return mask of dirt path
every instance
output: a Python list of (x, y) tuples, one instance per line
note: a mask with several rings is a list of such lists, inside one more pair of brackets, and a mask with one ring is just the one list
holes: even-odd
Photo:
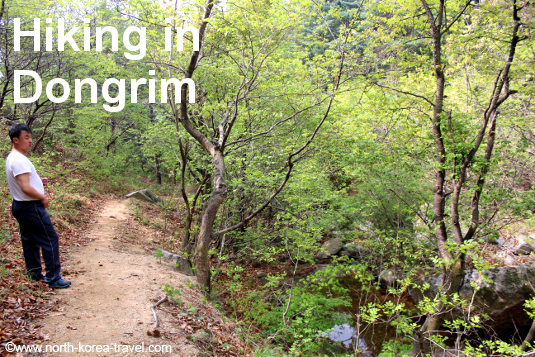
[[(49, 339), (42, 344), (58, 349), (63, 345), (63, 349), (46, 355), (67, 356), (80, 354), (94, 356), (129, 356), (140, 355), (163, 356), (196, 356), (199, 352), (174, 330), (172, 326), (164, 326), (168, 337), (170, 333), (173, 338), (148, 336), (147, 331), (154, 328), (154, 318), (150, 308), (154, 301), (165, 295), (161, 285), (169, 282), (184, 281), (187, 277), (177, 272), (169, 265), (161, 264), (139, 246), (119, 244), (114, 239), (117, 235), (116, 229), (119, 222), (126, 220), (130, 216), (126, 206), (127, 200), (106, 202), (88, 236), (92, 241), (86, 246), (71, 253), (63, 267), (76, 274), (63, 277), (72, 282), (72, 287), (65, 289), (57, 290), (57, 298), (61, 299), (59, 311), (53, 312), (41, 322), (43, 335)], [(172, 352), (157, 352), (170, 344)], [(84, 353), (80, 353), (81, 346)]]

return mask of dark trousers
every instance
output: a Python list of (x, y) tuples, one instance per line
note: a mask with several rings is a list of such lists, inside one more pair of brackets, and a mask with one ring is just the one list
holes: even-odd
[(50, 220), (49, 213), (45, 210), (41, 201), (38, 200), (34, 201), (13, 201), (12, 208), (12, 213), (19, 223), (21, 238), (27, 273), (33, 280), (43, 280), (40, 253), (41, 249), (45, 264), (45, 273), (44, 282), (50, 283), (60, 279), (60, 265), (58, 236)]

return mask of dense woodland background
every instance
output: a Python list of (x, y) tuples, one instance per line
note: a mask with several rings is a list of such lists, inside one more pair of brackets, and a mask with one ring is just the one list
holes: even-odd
[[(436, 299), (425, 299), (410, 308), (399, 302), (372, 302), (352, 315), (362, 327), (386, 322), (395, 326), (397, 338), (384, 341), (383, 353), (411, 351), (422, 355), (445, 344), (473, 355), (495, 353), (518, 355), (525, 335), (504, 341), (481, 331), (485, 311), (471, 312), (471, 297), (457, 297), (466, 269), (482, 270), (506, 264), (488, 243), (518, 231), (535, 231), (534, 161), (535, 5), (529, 0), (422, 0), (228, 1), (224, 3), (136, 0), (75, 2), (2, 0), (0, 12), (0, 113), (2, 117), (2, 158), (11, 150), (7, 130), (12, 123), (23, 122), (33, 129), (34, 146), (31, 158), (46, 174), (63, 176), (65, 195), (92, 195), (77, 174), (126, 192), (133, 187), (149, 187), (164, 198), (161, 210), (180, 213), (181, 223), (170, 230), (165, 248), (190, 258), (198, 280), (210, 298), (239, 301), (225, 305), (240, 320), (258, 325), (274, 344), (257, 349), (258, 355), (317, 355), (325, 342), (319, 333), (352, 317), (335, 313), (355, 298), (338, 278), (340, 271), (353, 272), (359, 292), (375, 286), (375, 273), (386, 270), (403, 271), (405, 279), (390, 292), (395, 297), (424, 282), (426, 276), (445, 274)], [(21, 51), (14, 51), (14, 18), (20, 18), (23, 28), (30, 29), (38, 16), (44, 40), (45, 18), (66, 18), (66, 28), (90, 26), (92, 51), (43, 51), (34, 51), (32, 39), (23, 39)], [(336, 237), (359, 248), (367, 258), (332, 257), (323, 278), (308, 273), (309, 284), (297, 284), (296, 275), (270, 274), (262, 284), (251, 287), (240, 273), (250, 263), (293, 266), (293, 272), (322, 262), (316, 258), (322, 244)], [(46, 82), (59, 77), (71, 84), (71, 95), (65, 103), (53, 103), (43, 94), (36, 103), (14, 104), (14, 70), (34, 70)], [(183, 51), (164, 52), (164, 26), (199, 28), (201, 51), (192, 51), (191, 37), (187, 32)], [(101, 84), (108, 78), (126, 79), (125, 108), (115, 114), (104, 110)], [(147, 27), (147, 55), (141, 60), (128, 60), (121, 35), (128, 26)], [(191, 78), (195, 81), (196, 103), (188, 104), (186, 85), (179, 94), (182, 103), (174, 103), (175, 89), (169, 87), (168, 103), (159, 103), (161, 78)], [(74, 79), (94, 78), (98, 84), (98, 103), (91, 103), (89, 87), (85, 85), (81, 103), (74, 103)], [(156, 78), (156, 103), (150, 103), (147, 86), (140, 86), (136, 104), (131, 102), (130, 79)], [(119, 49), (113, 49), (110, 35), (104, 37), (103, 51), (95, 51), (95, 27), (114, 26), (119, 32)], [(29, 97), (35, 88), (30, 80), (23, 82), (21, 92)], [(456, 332), (453, 338), (436, 333), (445, 330)], [(112, 85), (109, 96), (115, 97), (119, 88)], [(5, 192), (3, 206), (7, 214), (9, 201)], [(82, 48), (82, 33), (80, 29), (75, 36)], [(0, 236), (10, 234), (6, 226)]]

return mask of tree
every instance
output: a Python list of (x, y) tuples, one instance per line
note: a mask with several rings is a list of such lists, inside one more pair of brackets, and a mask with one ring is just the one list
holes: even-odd
[[(197, 280), (210, 292), (210, 271), (208, 252), (213, 239), (243, 226), (259, 214), (282, 190), (288, 181), (295, 163), (301, 159), (327, 117), (342, 76), (343, 54), (334, 51), (324, 58), (323, 66), (310, 67), (315, 63), (303, 63), (303, 57), (290, 39), (296, 35), (295, 29), (299, 22), (300, 13), (286, 10), (277, 3), (247, 3), (240, 6), (228, 2), (226, 11), (217, 11), (212, 0), (205, 5), (199, 29), (200, 51), (193, 51), (185, 66), (179, 66), (180, 56), (171, 55), (166, 63), (162, 60), (155, 61), (169, 73), (176, 73), (177, 68), (183, 68), (183, 78), (190, 79), (197, 75), (202, 86), (196, 88), (196, 93), (202, 93), (194, 106), (188, 105), (187, 99), (189, 87), (184, 85), (181, 89), (181, 102), (178, 106), (170, 99), (169, 104), (178, 127), (182, 127), (210, 157), (213, 168), (211, 194), (204, 204), (200, 217), (200, 230), (195, 242), (194, 262)], [(229, 154), (243, 155), (249, 145), (267, 138), (276, 137), (284, 133), (294, 135), (296, 142), (284, 140), (288, 149), (276, 149), (276, 165), (270, 169), (280, 182), (264, 188), (268, 193), (261, 203), (252, 202), (254, 209), (238, 222), (217, 232), (213, 231), (218, 211), (228, 194), (226, 161)], [(322, 68), (333, 66), (336, 70), (333, 76)], [(213, 26), (212, 33), (208, 35), (208, 24)], [(174, 97), (174, 91), (170, 90), (168, 98)], [(318, 112), (319, 107), (324, 105), (323, 112)], [(307, 119), (313, 119), (313, 123), (306, 123)], [(273, 147), (260, 149), (273, 151)], [(329, 85), (328, 93), (322, 90)]]
[[(14, 103), (14, 70), (31, 70), (37, 73), (44, 83), (58, 77), (64, 77), (71, 84), (76, 67), (69, 54), (58, 51), (44, 51), (44, 41), (41, 41), (41, 51), (34, 51), (34, 37), (22, 37), (20, 41), (20, 50), (15, 52), (14, 43), (14, 19), (19, 17), (22, 30), (34, 29), (34, 19), (53, 12), (53, 4), (47, 1), (26, 6), (16, 1), (6, 5), (3, 1), (0, 10), (2, 27), (0, 29), (0, 51), (1, 69), (2, 75), (0, 81), (0, 107), (6, 124), (10, 125), (18, 121), (23, 121), (31, 128), (36, 123), (44, 127), (34, 146), (34, 150), (38, 147), (52, 121), (63, 111), (69, 108), (69, 103), (54, 103), (43, 95), (32, 103)], [(21, 97), (31, 97), (36, 90), (33, 79), (22, 77), (19, 89)], [(57, 85), (54, 89), (54, 95), (61, 96)], [(41, 125), (42, 120), (47, 124)]]
[[(521, 12), (527, 9), (528, 3), (489, 2), (477, 3), (440, 0), (431, 2), (423, 0), (419, 2), (402, 3), (395, 1), (378, 5), (373, 9), (375, 28), (367, 33), (372, 39), (373, 45), (367, 53), (378, 62), (370, 76), (375, 86), (395, 97), (404, 98), (404, 108), (415, 117), (428, 118), (428, 132), (433, 139), (434, 147), (432, 169), (435, 175), (433, 194), (433, 217), (419, 216), (433, 232), (441, 261), (440, 266), (443, 270), (442, 294), (450, 298), (461, 286), (466, 263), (466, 253), (471, 241), (483, 232), (480, 228), (490, 217), (480, 215), (486, 181), (491, 167), (497, 135), (500, 109), (517, 90), (512, 86), (521, 87), (526, 80), (521, 71), (515, 72), (518, 49), (528, 30), (522, 28)], [(437, 332), (442, 324), (444, 303), (440, 303), (418, 332), (419, 337)], [(482, 62), (473, 57), (484, 42), (490, 56)], [(465, 81), (477, 80), (466, 92), (460, 85), (459, 79), (464, 77)], [(433, 73), (434, 86), (431, 81), (429, 73)], [(473, 71), (481, 75), (467, 74)]]

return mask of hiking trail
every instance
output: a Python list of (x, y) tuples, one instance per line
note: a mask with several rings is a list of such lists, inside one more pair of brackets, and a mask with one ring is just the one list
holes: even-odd
[[(157, 309), (159, 323), (166, 336), (150, 337), (146, 331), (153, 331), (155, 322), (151, 307), (156, 301), (166, 295), (161, 284), (173, 282), (184, 282), (188, 279), (194, 279), (176, 271), (171, 264), (161, 263), (139, 245), (119, 243), (116, 237), (119, 223), (127, 221), (131, 214), (126, 207), (128, 200), (108, 200), (104, 205), (87, 237), (91, 242), (85, 246), (72, 249), (61, 269), (70, 273), (63, 277), (73, 283), (69, 288), (56, 290), (55, 298), (60, 299), (58, 311), (53, 311), (40, 322), (45, 339), (43, 346), (50, 345), (54, 346), (64, 345), (63, 350), (42, 355), (62, 356), (84, 354), (91, 350), (90, 356), (198, 356), (199, 352), (180, 332), (178, 327), (166, 322), (165, 315)], [(172, 345), (172, 352), (158, 352), (165, 345)], [(96, 351), (100, 346), (102, 352)], [(79, 351), (81, 346), (85, 352)]]

